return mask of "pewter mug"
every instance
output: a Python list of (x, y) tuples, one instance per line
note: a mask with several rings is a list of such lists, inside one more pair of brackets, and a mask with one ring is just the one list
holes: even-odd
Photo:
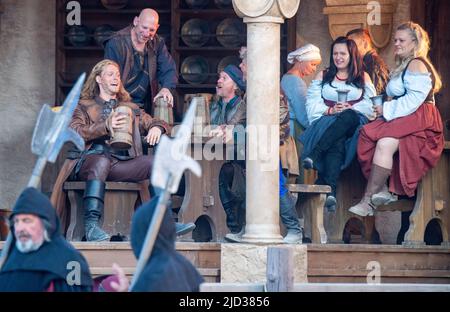
[(383, 95), (376, 95), (378, 96), (371, 97), (371, 99), (374, 107), (375, 106), (381, 106), (383, 103)]
[(347, 102), (348, 94), (351, 91), (347, 89), (341, 89), (336, 91), (338, 94), (338, 99), (337, 103), (343, 103)]

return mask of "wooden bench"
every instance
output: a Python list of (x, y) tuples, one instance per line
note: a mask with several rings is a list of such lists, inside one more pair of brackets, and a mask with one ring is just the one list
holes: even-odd
[(343, 236), (344, 230), (348, 222), (353, 218), (360, 220), (364, 228), (362, 240), (364, 242), (369, 243), (371, 238), (369, 232), (373, 232), (373, 227), (375, 223), (374, 217), (370, 217), (362, 218), (348, 211), (349, 207), (356, 204), (360, 201), (365, 189), (366, 181), (361, 171), (358, 161), (355, 159), (349, 167), (342, 171), (337, 185), (336, 196), (337, 202), (336, 211), (332, 212), (324, 211), (324, 224), (328, 237), (328, 243), (343, 243)]
[(322, 185), (292, 184), (287, 185), (289, 191), (293, 193), (299, 193), (299, 198), (297, 202), (297, 210), (302, 214), (305, 221), (305, 234), (310, 237), (313, 243), (319, 243), (323, 244), (327, 243), (327, 234), (325, 230), (323, 221), (324, 219), (324, 206), (327, 193), (331, 193), (331, 187)]
[[(431, 220), (436, 219), (441, 227), (443, 238), (443, 245), (449, 245), (450, 225), (450, 142), (446, 142), (444, 151), (436, 167), (428, 172), (419, 184), (416, 199), (410, 199), (400, 200), (394, 203), (387, 205), (378, 207), (377, 211), (411, 211), (409, 228), (405, 235), (403, 245), (410, 246), (425, 245), (424, 239), (426, 227)], [(324, 224), (328, 237), (328, 241), (332, 243), (342, 243), (343, 232), (347, 223), (351, 218), (355, 218), (361, 221), (364, 227), (363, 242), (370, 243), (375, 226), (375, 217), (360, 217), (349, 212), (348, 209), (360, 201), (365, 189), (366, 181), (361, 172), (358, 162), (355, 160), (350, 167), (342, 172), (339, 181), (337, 189), (337, 209), (335, 213), (324, 212)]]
[[(196, 223), (197, 227), (193, 232), (186, 235), (187, 236), (192, 235), (192, 239), (200, 242), (213, 241), (220, 242), (229, 231), (226, 222), (226, 215), (220, 199), (219, 190), (219, 177), (221, 168), (225, 164), (226, 160), (214, 159), (208, 160), (204, 157), (198, 158), (197, 156), (197, 161), (200, 165), (202, 169), (202, 177), (197, 177), (190, 171), (185, 171), (185, 194), (178, 215), (178, 221), (185, 223), (192, 222)], [(192, 140), (190, 155), (195, 157), (195, 147), (202, 151), (206, 149), (210, 150), (212, 145), (217, 143), (209, 137), (203, 137)], [(227, 150), (224, 144), (224, 152)]]
[(442, 245), (450, 247), (449, 237), (450, 235), (450, 142), (447, 141), (440, 159), (437, 165), (425, 175), (418, 187), (416, 199), (409, 219), (410, 225), (408, 230), (405, 235), (403, 245), (410, 246), (424, 245), (424, 238), (427, 225), (431, 220), (436, 219), (441, 227), (443, 241)]
[[(103, 230), (111, 236), (118, 235), (124, 236), (129, 239), (132, 216), (136, 208), (142, 203), (151, 200), (148, 189), (149, 181), (145, 180), (137, 183), (125, 182), (106, 182), (104, 205), (104, 212), (100, 223)], [(74, 182), (64, 182), (64, 189), (68, 194), (70, 205), (70, 221), (66, 235), (67, 240), (72, 241), (81, 241), (84, 235), (84, 220), (83, 197), (86, 182), (76, 181)]]

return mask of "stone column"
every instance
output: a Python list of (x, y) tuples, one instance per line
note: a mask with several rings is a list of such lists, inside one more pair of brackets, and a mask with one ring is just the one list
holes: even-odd
[(277, 243), (281, 242), (279, 223), (279, 100), (280, 83), (280, 25), (284, 22), (284, 18), (290, 18), (297, 12), (300, 0), (233, 0), (234, 9), (247, 25), (247, 124), (248, 128), (247, 143), (246, 182), (246, 226), (243, 238), (244, 242), (253, 243)]

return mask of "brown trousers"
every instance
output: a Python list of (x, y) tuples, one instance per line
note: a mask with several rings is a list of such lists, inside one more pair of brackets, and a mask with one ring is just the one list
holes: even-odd
[(95, 180), (121, 182), (138, 182), (150, 178), (151, 174), (151, 169), (153, 160), (153, 156), (145, 155), (136, 157), (134, 159), (122, 161), (110, 156), (98, 155), (92, 154), (94, 155), (87, 155), (79, 171), (78, 176), (80, 180)]

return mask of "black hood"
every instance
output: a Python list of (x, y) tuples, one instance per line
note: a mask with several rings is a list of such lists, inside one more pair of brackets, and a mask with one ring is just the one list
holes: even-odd
[(10, 225), (11, 233), (14, 233), (13, 223), (13, 219), (15, 215), (20, 214), (32, 214), (37, 216), (47, 221), (50, 226), (47, 230), (50, 237), (60, 235), (60, 226), (58, 218), (56, 212), (48, 198), (43, 194), (34, 188), (28, 187), (22, 192), (16, 202), (10, 217)]
[[(203, 281), (203, 279), (194, 266), (185, 258), (175, 250), (175, 243), (176, 237), (175, 224), (171, 215), (171, 211), (166, 209), (151, 255), (137, 282), (132, 291), (198, 291), (200, 285)], [(133, 217), (131, 235), (131, 243), (134, 254), (138, 258), (143, 246), (148, 228), (154, 215), (159, 197), (154, 197), (151, 201), (146, 203), (138, 208)]]
[[(69, 263), (73, 261), (77, 262), (80, 266), (81, 276), (81, 285), (86, 286), (92, 286), (92, 281), (88, 265), (81, 253), (74, 248), (71, 244), (66, 241), (60, 232), (60, 223), (55, 210), (51, 204), (47, 196), (35, 189), (30, 187), (25, 189), (18, 198), (14, 207), (10, 218), (11, 222), (11, 231), (13, 238), (9, 255), (0, 273), (0, 281), (2, 272), (27, 271), (49, 272), (61, 279), (65, 280), (71, 271)], [(48, 232), (50, 238), (50, 242), (45, 241), (38, 250), (27, 253), (23, 253), (18, 250), (15, 245), (16, 241), (14, 235), (13, 217), (19, 214), (32, 214), (38, 216), (42, 219), (47, 221), (50, 225)]]
[[(157, 202), (159, 197), (155, 197), (150, 201), (138, 208), (134, 215), (132, 220), (131, 241), (132, 248), (136, 258), (138, 258), (142, 249), (150, 223), (156, 209)], [(175, 225), (170, 215), (170, 211), (166, 211), (163, 218), (152, 252), (152, 254), (166, 251), (171, 252), (175, 250), (175, 244), (176, 234)]]

